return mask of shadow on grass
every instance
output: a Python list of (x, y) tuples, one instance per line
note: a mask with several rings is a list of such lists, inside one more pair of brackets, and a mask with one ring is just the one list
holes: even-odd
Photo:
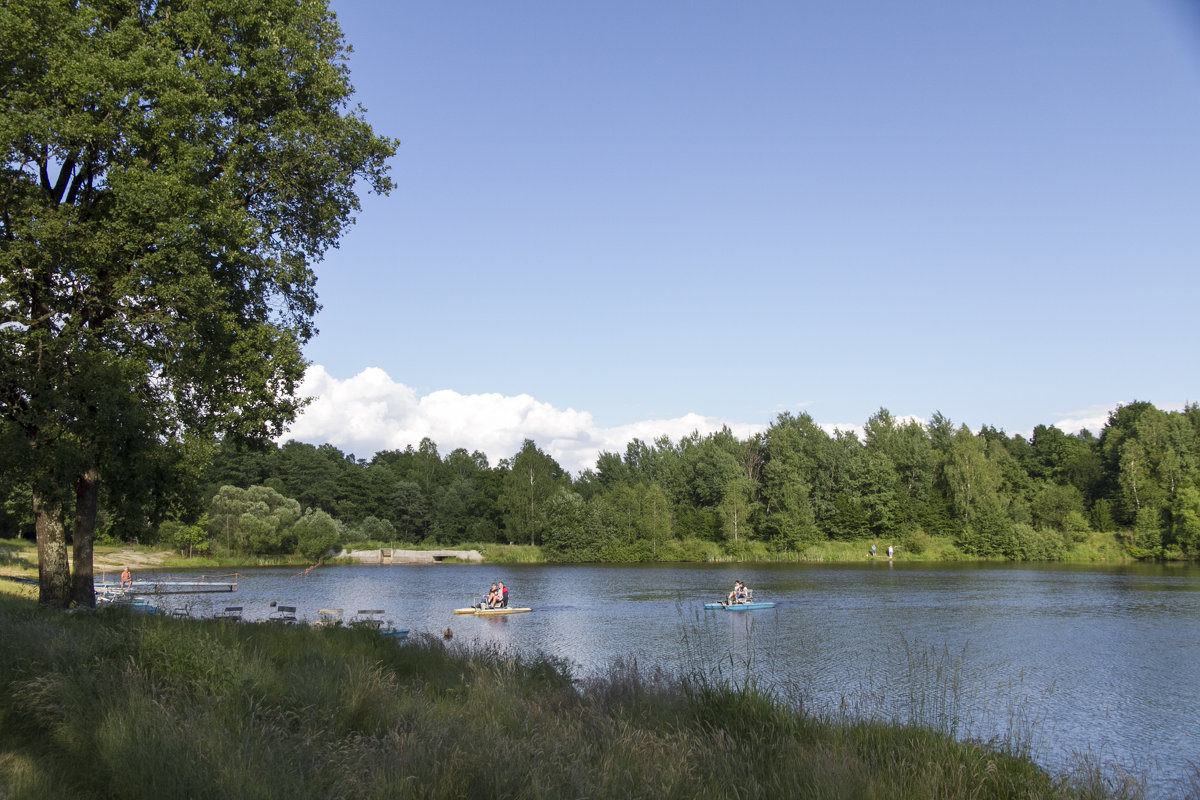
[(9, 567), (25, 569), (32, 569), (37, 565), (29, 559), (32, 551), (30, 547), (14, 541), (0, 541), (0, 567)]

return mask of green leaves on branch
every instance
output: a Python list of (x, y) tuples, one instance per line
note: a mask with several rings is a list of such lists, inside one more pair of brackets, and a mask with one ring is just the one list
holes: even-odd
[[(397, 142), (375, 134), (351, 99), (346, 46), (333, 14), (323, 0), (134, 0), (129, 3), (10, 0), (0, 6), (0, 189), (0, 322), (15, 323), (22, 336), (0, 340), (0, 428), (20, 432), (24, 444), (14, 458), (31, 475), (36, 513), (75, 517), (76, 539), (90, 540), (95, 511), (71, 497), (80, 475), (98, 475), (124, 497), (135, 497), (132, 484), (152, 480), (142, 465), (169, 466), (172, 459), (147, 455), (219, 436), (260, 440), (279, 435), (301, 406), (294, 396), (305, 367), (300, 348), (313, 334), (317, 300), (312, 266), (339, 238), (359, 208), (358, 188), (387, 193), (391, 186), (385, 163)], [(66, 568), (61, 535), (46, 543), (57, 573)], [(45, 591), (43, 601), (66, 602), (59, 588)], [(260, 525), (255, 537), (267, 548), (272, 534)], [(49, 532), (65, 530), (60, 518), (39, 526)], [(151, 493), (146, 507), (169, 502)]]

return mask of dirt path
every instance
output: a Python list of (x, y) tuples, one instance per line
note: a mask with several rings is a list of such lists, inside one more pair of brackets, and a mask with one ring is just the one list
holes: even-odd
[(100, 553), (95, 553), (93, 557), (93, 569), (96, 573), (102, 570), (119, 571), (126, 566), (135, 571), (140, 568), (149, 568), (161, 566), (169, 554), (168, 552), (145, 552), (136, 550), (132, 548), (123, 548), (119, 551)]

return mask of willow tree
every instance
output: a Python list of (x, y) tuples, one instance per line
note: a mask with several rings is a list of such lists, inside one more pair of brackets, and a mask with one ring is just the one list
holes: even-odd
[[(5, 470), (19, 471), (32, 486), (43, 604), (92, 603), (91, 547), (101, 480), (133, 481), (153, 454), (218, 435), (259, 438), (277, 435), (300, 407), (294, 395), (305, 366), (300, 347), (313, 335), (317, 302), (312, 265), (337, 241), (359, 207), (358, 187), (385, 193), (391, 188), (385, 163), (396, 142), (376, 135), (351, 99), (346, 42), (324, 0), (5, 0), (0, 3), (0, 148), (0, 430)], [(67, 564), (67, 525), (74, 534), (74, 576)]]

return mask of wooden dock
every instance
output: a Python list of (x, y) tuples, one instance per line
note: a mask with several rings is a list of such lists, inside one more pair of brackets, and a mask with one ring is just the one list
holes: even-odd
[(146, 595), (194, 594), (203, 593), (232, 593), (237, 591), (237, 582), (205, 581), (146, 581), (134, 580), (131, 588), (123, 588), (119, 582), (94, 582), (95, 592), (109, 594)]

